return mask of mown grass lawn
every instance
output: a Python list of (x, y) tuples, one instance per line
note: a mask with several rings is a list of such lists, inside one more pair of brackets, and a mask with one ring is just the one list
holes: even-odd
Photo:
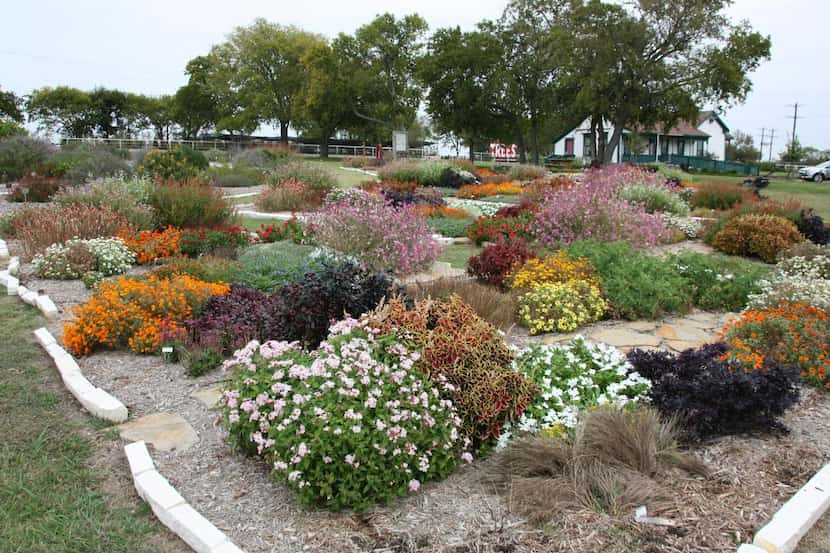
[(473, 244), (451, 244), (444, 247), (442, 254), (438, 257), (438, 261), (449, 262), (455, 268), (466, 269), (469, 257), (476, 255), (483, 249)]
[(92, 419), (75, 413), (76, 407), (61, 395), (55, 393), (57, 376), (31, 333), (45, 322), (34, 309), (22, 306), (16, 299), (3, 297), (0, 301), (0, 443), (0, 551), (64, 553), (156, 552), (155, 548), (147, 543), (149, 535), (159, 531), (159, 527), (144, 504), (129, 507), (103, 493), (100, 478), (89, 464), (96, 448), (94, 443), (83, 435), (92, 429)]
[[(803, 204), (816, 210), (819, 215), (826, 220), (830, 219), (830, 183), (817, 183), (804, 181), (797, 179), (791, 179), (773, 178), (768, 187), (762, 190), (761, 194), (777, 200), (797, 199)], [(734, 184), (742, 184), (746, 177), (716, 176), (696, 175), (692, 182), (720, 182)]]

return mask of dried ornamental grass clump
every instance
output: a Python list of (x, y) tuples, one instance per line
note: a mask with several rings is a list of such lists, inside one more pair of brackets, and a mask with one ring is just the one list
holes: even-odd
[(151, 276), (142, 280), (121, 277), (116, 280), (102, 282), (99, 289), (86, 303), (76, 306), (72, 312), (72, 319), (64, 325), (64, 344), (74, 355), (87, 355), (98, 347), (113, 348), (128, 347), (136, 353), (153, 353), (158, 351), (164, 336), (174, 336), (181, 333), (183, 323), (190, 317), (196, 307), (208, 300), (211, 296), (227, 294), (230, 288), (226, 285), (206, 283), (188, 276), (179, 276), (169, 279), (161, 279)]
[(738, 319), (731, 320), (723, 329), (722, 337), (730, 346), (729, 351), (723, 354), (723, 358), (744, 368), (748, 371), (762, 369), (765, 363), (774, 362), (797, 369), (808, 384), (830, 390), (830, 319), (826, 310), (795, 303), (785, 303), (765, 309), (744, 311)]
[(247, 452), (263, 457), (273, 469), (273, 479), (288, 486), (302, 505), (321, 506), (334, 510), (349, 508), (361, 511), (377, 503), (389, 503), (396, 498), (417, 491), (423, 482), (443, 479), (452, 472), (461, 457), (471, 461), (470, 453), (462, 453), (461, 421), (451, 400), (441, 397), (453, 387), (440, 379), (431, 379), (420, 369), (421, 355), (407, 347), (393, 334), (385, 334), (348, 318), (332, 326), (329, 338), (314, 352), (304, 352), (296, 343), (252, 341), (224, 365), (231, 373), (231, 380), (222, 397), (224, 415), (232, 440)]
[(125, 217), (106, 207), (72, 205), (74, 206), (52, 206), (36, 208), (24, 208), (15, 212), (13, 227), (15, 237), (21, 241), (25, 257), (29, 259), (53, 244), (61, 244), (72, 239), (87, 239), (116, 236), (121, 229), (129, 228), (129, 223)]
[(653, 512), (673, 502), (665, 488), (660, 485), (659, 478), (669, 476), (669, 469), (676, 467), (691, 473), (706, 476), (709, 472), (704, 462), (678, 448), (676, 423), (663, 420), (654, 410), (643, 407), (631, 410), (614, 407), (605, 407), (584, 412), (576, 429), (564, 437), (541, 435), (520, 440), (497, 456), (489, 476), (509, 501), (511, 509), (539, 524), (550, 522), (567, 510), (581, 507), (619, 517), (641, 505), (648, 505)]
[(500, 291), (494, 287), (467, 280), (452, 278), (445, 278), (423, 283), (417, 283), (407, 289), (407, 294), (413, 297), (418, 301), (427, 298), (432, 298), (436, 300), (447, 300), (453, 295), (457, 296), (474, 309), (479, 316), (501, 330), (508, 331), (515, 325), (517, 308), (515, 295)]
[(367, 316), (370, 325), (379, 328), (383, 333), (394, 331), (407, 343), (423, 351), (423, 369), (433, 378), (446, 378), (453, 387), (451, 397), (463, 421), (463, 430), (476, 447), (498, 438), (505, 423), (523, 412), (536, 393), (535, 385), (522, 375), (511, 370), (512, 353), (497, 329), (477, 315), (473, 308), (466, 304), (456, 295), (444, 301), (428, 299), (419, 300), (410, 310), (399, 298), (394, 298)]
[(307, 211), (319, 208), (329, 190), (323, 189), (316, 189), (304, 182), (294, 179), (288, 179), (278, 184), (264, 189), (254, 198), (254, 203), (259, 211), (268, 212), (291, 211)]

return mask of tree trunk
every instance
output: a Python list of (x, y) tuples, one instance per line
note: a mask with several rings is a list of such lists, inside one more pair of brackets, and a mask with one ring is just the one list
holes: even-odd
[(321, 133), (320, 144), (320, 159), (327, 159), (329, 155), (329, 134), (324, 130), (322, 135)]
[(286, 122), (280, 121), (280, 141), (282, 146), (287, 147), (289, 146), (288, 133), (289, 123), (287, 120)]
[(538, 131), (538, 124), (536, 118), (532, 116), (531, 121), (531, 131), (530, 138), (531, 142), (532, 164), (539, 165)]
[(613, 132), (605, 155), (603, 159), (604, 163), (610, 163), (614, 161), (613, 158), (614, 153), (619, 145), (622, 137), (622, 132), (624, 125), (619, 121), (615, 121), (614, 132)]
[(523, 164), (527, 162), (526, 147), (523, 133), (521, 129), (517, 129), (516, 141), (519, 157), (519, 163)]
[(603, 123), (602, 117), (597, 118), (597, 151), (596, 159), (603, 165), (607, 162), (605, 161), (606, 155), (606, 135)]
[(475, 142), (473, 138), (469, 138), (467, 142), (468, 144), (469, 152), (469, 159), (471, 162), (475, 162)]

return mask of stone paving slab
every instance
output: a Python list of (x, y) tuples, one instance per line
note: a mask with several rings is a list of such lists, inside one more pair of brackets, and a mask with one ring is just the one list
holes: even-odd
[(141, 441), (151, 444), (157, 449), (163, 451), (169, 451), (174, 450), (183, 451), (188, 449), (198, 442), (198, 436), (195, 431), (185, 419), (178, 414), (166, 413), (155, 413), (132, 420), (118, 426), (120, 437), (130, 442)]

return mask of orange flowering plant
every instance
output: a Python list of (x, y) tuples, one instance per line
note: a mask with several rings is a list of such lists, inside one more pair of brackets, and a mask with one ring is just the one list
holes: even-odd
[(122, 238), (128, 247), (136, 256), (136, 264), (146, 264), (160, 258), (172, 257), (180, 255), (180, 243), (182, 231), (173, 227), (169, 227), (162, 231), (141, 231), (137, 233), (127, 229), (118, 232), (118, 237)]
[(84, 304), (76, 306), (73, 310), (71, 320), (64, 324), (64, 344), (75, 355), (87, 355), (97, 347), (116, 348), (126, 346), (136, 353), (151, 353), (157, 351), (164, 339), (175, 338), (183, 333), (183, 323), (190, 318), (195, 308), (215, 295), (226, 295), (231, 288), (223, 283), (207, 283), (185, 274), (164, 280), (152, 275), (144, 279), (121, 277), (115, 280), (104, 281), (97, 292)]
[(489, 183), (476, 185), (466, 185), (461, 187), (456, 193), (456, 197), (464, 199), (474, 199), (499, 195), (513, 195), (520, 194), (523, 189), (521, 183), (515, 182), (504, 182), (496, 184)]
[(743, 366), (747, 371), (760, 369), (767, 357), (782, 364), (798, 368), (807, 383), (830, 389), (830, 321), (827, 311), (803, 304), (783, 302), (777, 306), (761, 310), (746, 310), (740, 318), (731, 320), (723, 329), (722, 337), (730, 347), (722, 360), (732, 360)]
[(463, 209), (444, 206), (437, 206), (424, 204), (415, 206), (416, 212), (425, 217), (432, 218), (443, 218), (466, 219), (471, 217), (470, 213)]

